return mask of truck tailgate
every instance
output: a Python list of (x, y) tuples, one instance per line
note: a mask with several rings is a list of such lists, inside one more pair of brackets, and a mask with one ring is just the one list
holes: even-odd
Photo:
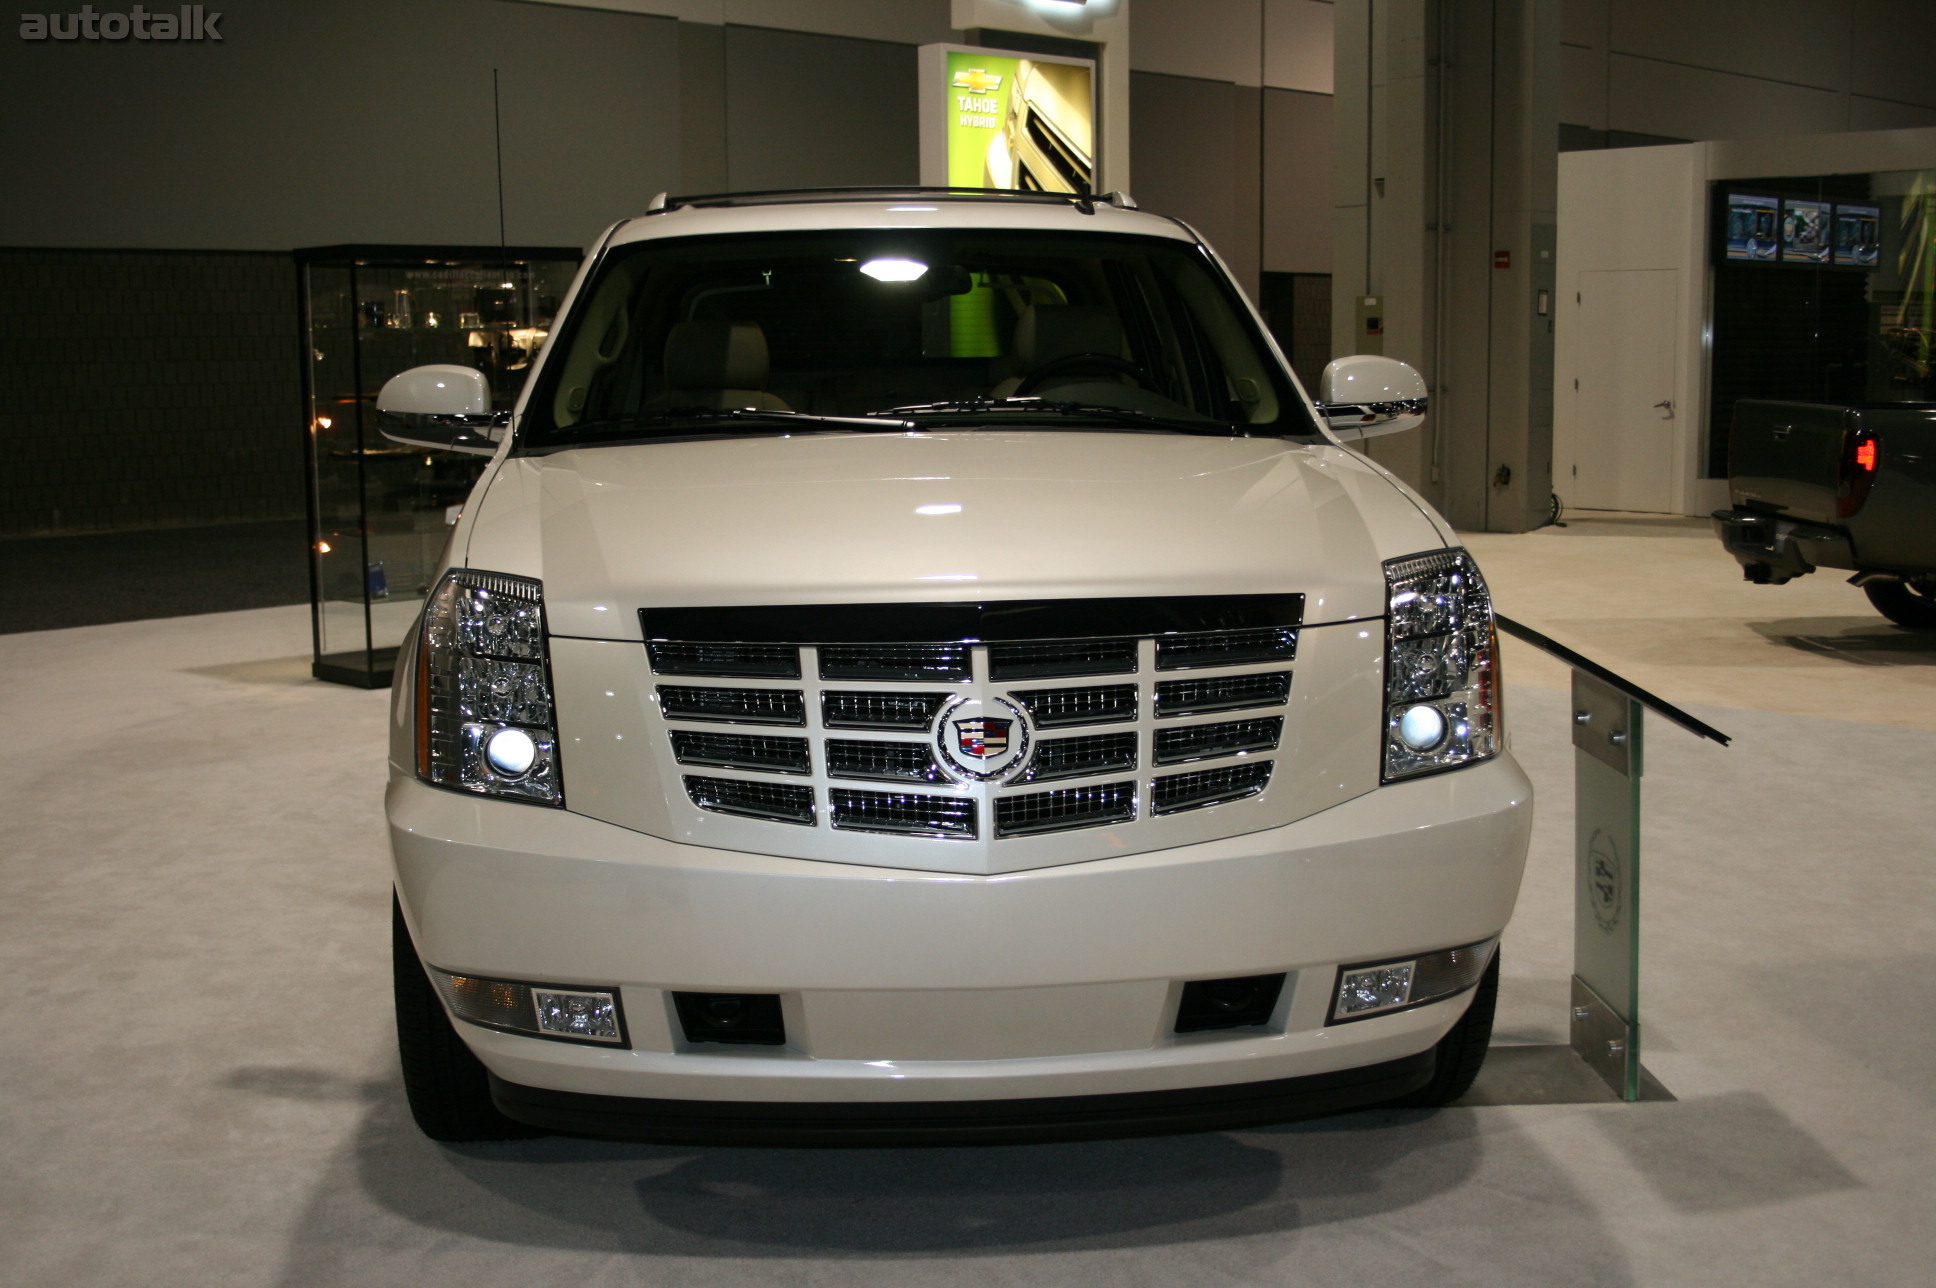
[(1855, 414), (1847, 408), (1819, 404), (1764, 400), (1742, 400), (1735, 404), (1731, 442), (1730, 487), (1734, 504), (1756, 503), (1753, 508), (1778, 510), (1789, 517), (1821, 523), (1837, 523), (1837, 498), (1841, 480), (1840, 461), (1845, 436)]

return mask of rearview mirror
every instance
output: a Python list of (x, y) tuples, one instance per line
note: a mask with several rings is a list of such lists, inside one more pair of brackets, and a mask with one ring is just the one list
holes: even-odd
[(1322, 373), (1317, 407), (1338, 439), (1348, 441), (1411, 430), (1422, 423), (1428, 408), (1427, 386), (1418, 372), (1403, 362), (1375, 355), (1355, 355), (1332, 360)]
[(452, 364), (435, 364), (411, 368), (385, 382), (377, 396), (377, 427), (383, 436), (399, 443), (488, 456), (494, 454), (510, 419), (508, 412), (491, 411), (489, 385), (484, 375), (475, 369)]

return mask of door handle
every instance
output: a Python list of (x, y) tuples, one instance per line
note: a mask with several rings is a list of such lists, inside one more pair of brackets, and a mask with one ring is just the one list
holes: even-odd
[(1664, 410), (1665, 414), (1662, 419), (1668, 419), (1673, 417), (1673, 403), (1671, 399), (1667, 399), (1653, 404), (1654, 408)]

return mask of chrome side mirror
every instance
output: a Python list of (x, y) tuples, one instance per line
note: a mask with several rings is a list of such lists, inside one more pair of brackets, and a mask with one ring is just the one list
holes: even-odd
[(387, 380), (377, 396), (377, 427), (385, 438), (404, 444), (487, 456), (494, 455), (511, 418), (508, 412), (491, 411), (489, 386), (484, 374), (472, 368), (450, 364), (433, 364), (409, 369)]
[(1355, 355), (1332, 360), (1321, 373), (1318, 409), (1337, 438), (1347, 441), (1406, 431), (1422, 424), (1429, 405), (1425, 382), (1418, 372), (1403, 362), (1375, 355)]

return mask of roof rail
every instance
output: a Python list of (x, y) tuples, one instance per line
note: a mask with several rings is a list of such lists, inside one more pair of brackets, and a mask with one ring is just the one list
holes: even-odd
[(896, 185), (892, 186), (852, 186), (734, 192), (672, 196), (662, 193), (654, 197), (646, 213), (653, 216), (684, 207), (710, 208), (803, 202), (852, 200), (859, 198), (917, 197), (972, 201), (1029, 201), (1047, 204), (1069, 204), (1086, 214), (1093, 214), (1097, 200), (1120, 209), (1137, 209), (1136, 203), (1125, 193), (1116, 190), (1100, 196), (1086, 192), (1064, 193), (1033, 190), (945, 186)]

